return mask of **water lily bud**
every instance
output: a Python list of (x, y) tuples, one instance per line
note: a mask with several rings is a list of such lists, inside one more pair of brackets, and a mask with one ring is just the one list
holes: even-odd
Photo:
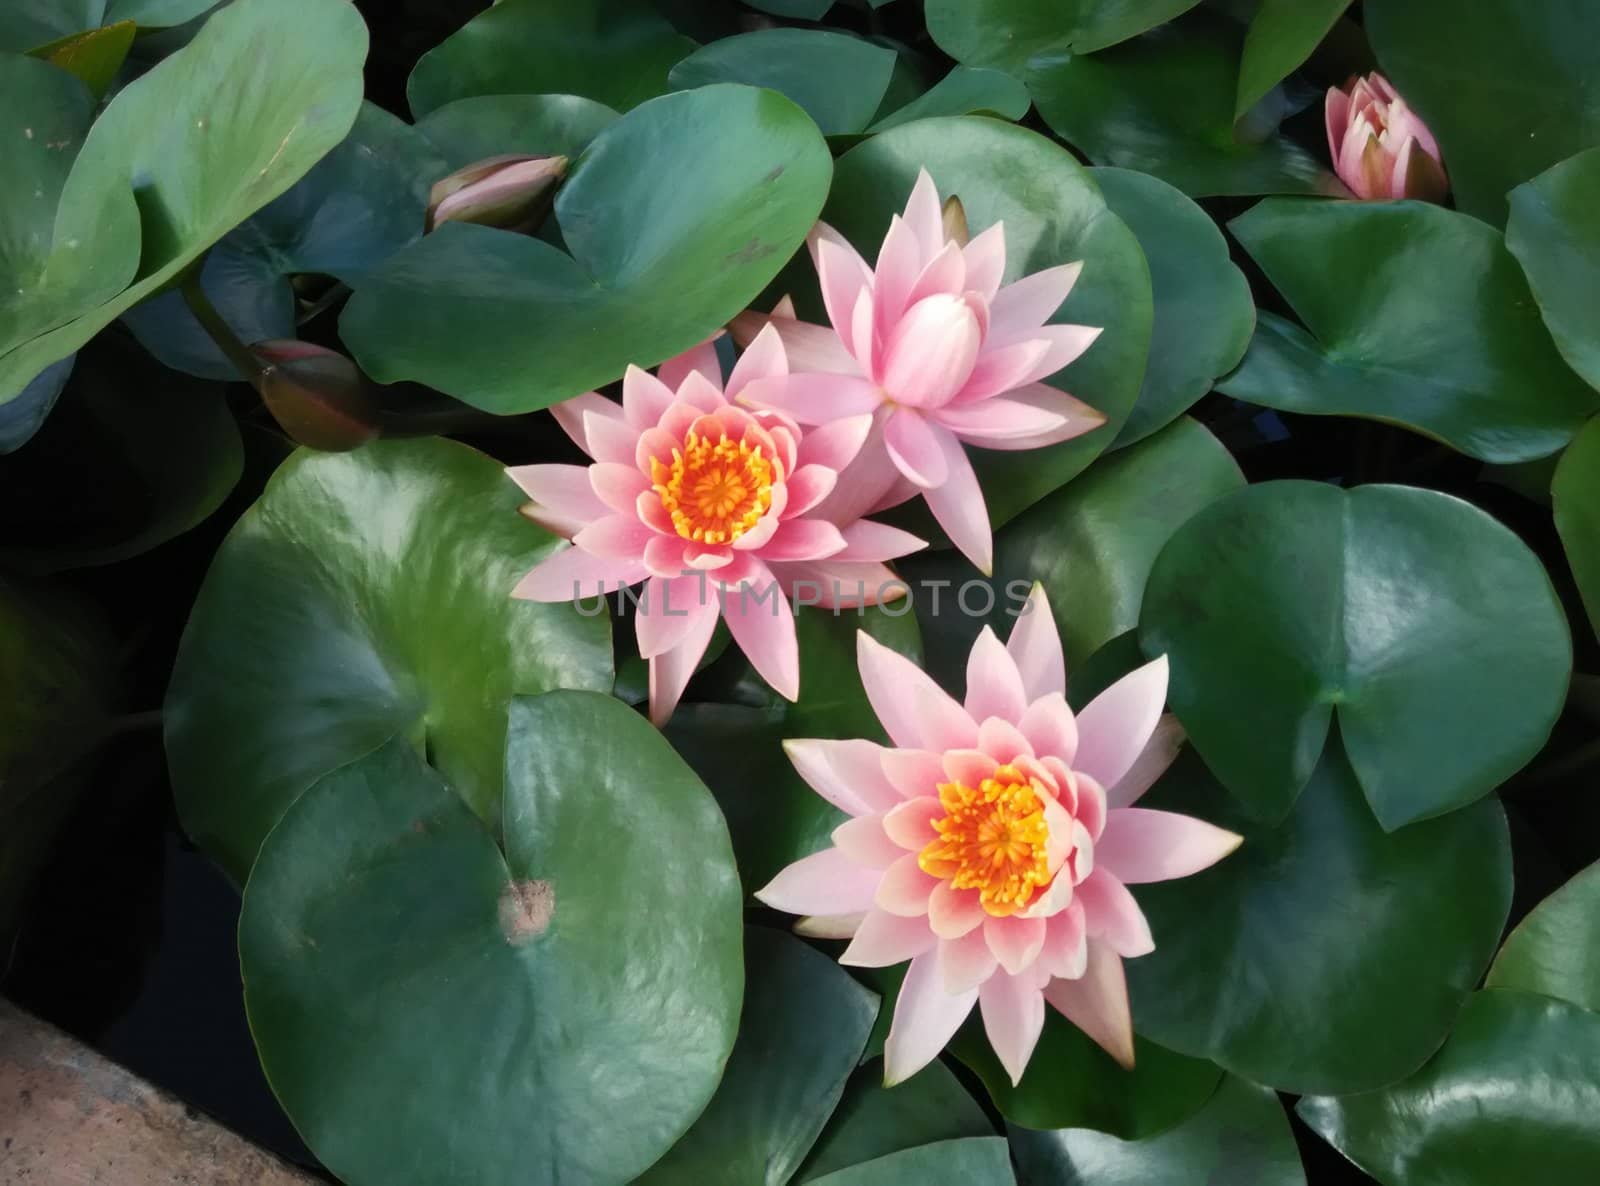
[(1348, 90), (1329, 88), (1326, 101), (1326, 120), (1331, 154), (1337, 175), (1358, 198), (1372, 200), (1408, 198), (1442, 202), (1449, 188), (1437, 143), (1428, 127), (1416, 116), (1383, 75), (1375, 72), (1355, 80)]
[(951, 195), (942, 204), (941, 213), (944, 239), (965, 249), (970, 240), (970, 234), (963, 204), (957, 196)]
[(554, 199), (555, 190), (564, 177), (569, 163), (566, 156), (503, 155), (483, 160), (458, 171), (436, 183), (430, 192), (426, 229), (430, 231), (449, 221), (460, 221), (517, 231), (532, 231), (542, 220)]
[(252, 380), (263, 401), (282, 429), (298, 443), (320, 451), (339, 452), (354, 449), (379, 435), (379, 408), (358, 367), (342, 354), (299, 340), (268, 340), (249, 347), (264, 368)]

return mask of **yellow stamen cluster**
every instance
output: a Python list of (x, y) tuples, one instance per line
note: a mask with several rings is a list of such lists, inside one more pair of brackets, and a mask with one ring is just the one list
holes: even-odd
[(731, 440), (725, 432), (716, 439), (689, 431), (682, 449), (674, 449), (671, 464), (651, 459), (651, 479), (655, 491), (681, 537), (709, 545), (731, 544), (759, 522), (771, 507), (775, 469), (773, 459), (763, 455), (762, 445)]
[(1051, 882), (1046, 847), (1048, 833), (1043, 804), (1029, 779), (1013, 766), (1001, 766), (976, 789), (957, 782), (939, 785), (939, 799), (947, 815), (933, 824), (940, 837), (923, 848), (917, 860), (921, 870), (960, 889), (979, 889), (982, 908), (992, 916), (1007, 917), (1028, 906), (1035, 890)]

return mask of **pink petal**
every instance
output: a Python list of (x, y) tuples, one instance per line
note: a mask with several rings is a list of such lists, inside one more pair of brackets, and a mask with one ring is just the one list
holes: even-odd
[(953, 405), (938, 409), (931, 414), (938, 424), (962, 438), (980, 437), (986, 442), (1005, 442), (1020, 439), (1035, 439), (1053, 433), (1064, 425), (1065, 417), (1050, 409), (997, 397), (976, 403)]
[(1066, 684), (1064, 657), (1056, 624), (1043, 585), (1035, 582), (1007, 641), (1007, 649), (1016, 663), (1027, 698), (1033, 700), (1055, 693), (1064, 695)]
[(775, 309), (771, 316), (750, 311), (739, 314), (730, 325), (735, 341), (748, 346), (765, 326), (770, 325), (776, 330), (784, 346), (789, 369), (794, 372), (815, 371), (850, 374), (860, 374), (860, 366), (833, 328), (794, 319), (792, 308), (788, 313), (781, 313)]
[(740, 583), (738, 588), (724, 593), (722, 613), (734, 640), (760, 676), (776, 691), (790, 701), (798, 699), (800, 675), (797, 637), (791, 607), (769, 572), (762, 566), (754, 580)]
[(881, 340), (877, 332), (874, 311), (875, 304), (873, 290), (869, 287), (864, 287), (857, 296), (856, 305), (852, 315), (852, 341), (857, 348), (856, 358), (867, 377), (878, 376), (881, 359)]
[(659, 728), (665, 725), (678, 703), (688, 683), (696, 671), (714, 632), (719, 616), (713, 612), (702, 612), (693, 619), (693, 624), (677, 646), (648, 661), (649, 712), (651, 721)]
[(1079, 744), (1073, 768), (1088, 773), (1104, 787), (1115, 786), (1130, 770), (1150, 739), (1161, 714), (1165, 702), (1168, 680), (1168, 660), (1162, 656), (1129, 673), (1096, 696), (1078, 715)]
[(1149, 741), (1126, 774), (1106, 792), (1107, 804), (1113, 808), (1123, 808), (1131, 806), (1160, 778), (1176, 759), (1185, 740), (1185, 733), (1177, 718), (1171, 714), (1164, 714), (1159, 720)]
[(623, 377), (623, 409), (628, 422), (637, 432), (655, 426), (667, 409), (674, 401), (674, 390), (649, 372), (630, 364)]
[(907, 799), (921, 799), (937, 795), (937, 787), (945, 781), (941, 753), (929, 750), (902, 748), (886, 748), (881, 752), (880, 759), (883, 774), (900, 795)]
[(1106, 828), (1094, 847), (1097, 863), (1125, 884), (1139, 884), (1187, 877), (1214, 864), (1235, 850), (1242, 842), (1242, 836), (1182, 814), (1135, 808), (1120, 808), (1109, 811)]
[(975, 929), (966, 935), (953, 939), (940, 939), (938, 945), (938, 959), (942, 985), (947, 993), (961, 993), (974, 989), (996, 972), (998, 963), (986, 940), (982, 929)]
[(1037, 336), (1036, 331), (1056, 313), (1075, 284), (1083, 266), (1080, 261), (1033, 273), (999, 289), (990, 304), (990, 327), (987, 342), (992, 349)]
[(876, 870), (864, 868), (838, 849), (828, 848), (790, 864), (754, 895), (757, 899), (772, 908), (794, 915), (841, 914), (869, 910), (879, 876)]
[(590, 410), (583, 412), (583, 429), (587, 442), (588, 451), (596, 461), (626, 464), (635, 464), (640, 432), (624, 420)]
[(588, 392), (552, 406), (550, 411), (561, 427), (581, 450), (593, 457), (595, 452), (590, 446), (584, 424), (586, 414), (592, 413), (603, 418), (622, 421), (624, 417), (623, 409), (619, 405), (596, 392)]
[(842, 470), (857, 456), (873, 427), (873, 418), (870, 413), (831, 421), (806, 432), (799, 445), (798, 460), (801, 468), (814, 465), (836, 471)]
[(1043, 325), (1036, 333), (1049, 347), (1022, 382), (1029, 383), (1050, 377), (1081, 357), (1102, 334), (1104, 328), (1069, 324)]
[(903, 213), (904, 220), (917, 239), (922, 265), (933, 259), (944, 246), (942, 207), (935, 183), (924, 167), (919, 173)]
[(944, 449), (934, 427), (913, 409), (899, 408), (889, 416), (884, 425), (884, 443), (897, 469), (916, 485), (926, 488), (941, 485), (949, 475)]
[(965, 707), (974, 720), (982, 721), (989, 717), (996, 717), (1013, 722), (1020, 721), (1027, 708), (1027, 699), (1021, 676), (1014, 660), (989, 626), (984, 626), (972, 648), (967, 662)]
[(589, 465), (585, 476), (592, 496), (603, 506), (617, 512), (637, 516), (638, 497), (651, 489), (650, 481), (636, 466), (609, 462)]
[(1044, 998), (1064, 1016), (1104, 1049), (1124, 1068), (1131, 1070), (1135, 1061), (1131, 1016), (1125, 978), (1120, 958), (1104, 944), (1090, 940), (1086, 970), (1080, 979), (1054, 979), (1044, 990)]
[(832, 523), (815, 519), (793, 519), (780, 522), (771, 538), (761, 549), (763, 559), (782, 561), (811, 561), (825, 559), (842, 551), (846, 545), (843, 535)]
[(927, 261), (912, 287), (907, 303), (908, 308), (927, 298), (940, 295), (956, 297), (968, 290), (965, 271), (965, 260), (962, 248), (956, 243), (947, 241), (931, 259)]
[(1002, 764), (1009, 764), (1021, 758), (1030, 758), (1034, 756), (1031, 746), (1021, 732), (1008, 721), (992, 716), (985, 719), (979, 727), (978, 748)]
[(994, 299), (1003, 278), (1006, 262), (1006, 250), (1003, 223), (997, 222), (970, 240), (963, 250), (965, 269), (965, 283), (967, 288), (978, 293), (990, 302)]
[(901, 859), (905, 854), (904, 850), (890, 839), (884, 828), (882, 817), (864, 815), (850, 819), (833, 830), (832, 837), (835, 846), (863, 866), (881, 870)]
[(930, 952), (917, 956), (910, 964), (898, 997), (884, 1052), (884, 1083), (891, 1087), (903, 1081), (935, 1059), (969, 1014), (978, 997), (977, 989), (957, 995), (947, 994), (942, 985), (936, 956)]
[(1067, 906), (1046, 919), (1046, 939), (1038, 958), (1038, 967), (1053, 977), (1076, 979), (1085, 973), (1087, 958), (1087, 940), (1082, 905), (1076, 902), (1070, 902)]
[(1039, 336), (996, 349), (986, 349), (980, 355), (967, 382), (952, 401), (951, 406), (959, 406), (988, 399), (1033, 381), (1039, 364), (1052, 348), (1050, 342)]
[(757, 379), (746, 385), (740, 393), (740, 401), (753, 406), (773, 408), (786, 413), (803, 425), (818, 425), (873, 412), (882, 401), (881, 389), (860, 376), (818, 373), (801, 373)]
[[(1103, 426), (1107, 421), (1103, 414), (1072, 396), (1046, 384), (1034, 383), (1010, 390), (1003, 399), (997, 398), (974, 404), (951, 404), (940, 410), (940, 420), (964, 441), (984, 448), (1007, 451), (1022, 451), (1040, 448), (1079, 436)], [(1032, 417), (1035, 424), (1051, 423), (1054, 427), (1026, 433), (1024, 417)], [(983, 422), (982, 413), (996, 405), (1007, 405), (996, 410), (993, 425)]]
[(879, 561), (898, 558), (925, 549), (927, 542), (906, 531), (870, 520), (857, 520), (842, 531), (847, 546), (833, 559), (842, 560), (866, 560)]
[(811, 510), (834, 489), (838, 476), (835, 470), (821, 465), (812, 464), (802, 466), (785, 480), (789, 497), (784, 513), (785, 518), (796, 518)]
[(1075, 817), (1088, 831), (1092, 839), (1097, 840), (1102, 835), (1108, 813), (1108, 809), (1105, 792), (1101, 786), (1092, 776), (1080, 770), (1073, 772), (1072, 777), (1077, 795), (1077, 806), (1074, 813)]
[(716, 337), (722, 336), (720, 332), (714, 337), (662, 362), (657, 369), (657, 375), (663, 385), (671, 391), (676, 391), (691, 371), (697, 371), (714, 384), (721, 386), (722, 374), (715, 343)]
[(1019, 730), (1029, 742), (1037, 755), (1054, 755), (1070, 766), (1074, 759), (1078, 742), (1078, 730), (1076, 720), (1064, 696), (1059, 691), (1033, 701), (1021, 715)]
[(789, 739), (783, 743), (784, 750), (802, 779), (824, 799), (852, 815), (883, 814), (902, 803), (901, 795), (883, 776), (879, 759), (885, 748), (868, 740)]
[(882, 725), (898, 747), (939, 750), (974, 746), (978, 731), (969, 714), (912, 662), (859, 630), (857, 637), (858, 668), (869, 700)]
[(958, 748), (945, 751), (942, 756), (942, 766), (947, 780), (976, 789), (983, 780), (992, 776), (998, 765), (997, 760), (987, 752), (973, 748)]
[(939, 799), (931, 795), (923, 795), (900, 803), (882, 817), (885, 834), (900, 848), (917, 853), (938, 838), (933, 822), (944, 817), (945, 812)]
[(726, 398), (736, 399), (744, 388), (753, 380), (783, 375), (789, 373), (789, 365), (783, 341), (777, 329), (769, 324), (761, 330), (735, 363), (725, 389)]
[[(590, 483), (590, 467), (573, 465), (541, 464), (507, 468), (507, 475), (545, 511), (552, 512), (564, 519), (583, 523), (603, 517), (610, 513), (606, 505), (597, 496)], [(632, 501), (617, 510), (631, 509)]]
[(941, 882), (929, 897), (928, 922), (933, 932), (943, 939), (956, 939), (975, 931), (989, 917), (983, 907), (979, 891), (974, 889), (955, 889), (946, 882)]
[(561, 514), (535, 503), (529, 502), (519, 507), (518, 512), (527, 520), (550, 534), (569, 540), (587, 525), (588, 520)]
[(899, 215), (894, 215), (880, 248), (873, 283), (875, 313), (878, 326), (885, 329), (893, 325), (906, 308), (909, 296), (923, 267), (922, 252), (915, 233)]
[(1146, 919), (1130, 892), (1114, 875), (1098, 867), (1076, 887), (1076, 898), (1083, 906), (1087, 930), (1091, 937), (1101, 939), (1118, 954), (1131, 959), (1154, 951), (1154, 942)]
[(1350, 110), (1350, 95), (1336, 87), (1330, 87), (1326, 94), (1325, 107), (1325, 121), (1331, 159), (1337, 159), (1345, 130), (1348, 125)]
[(849, 350), (864, 367), (870, 368), (871, 341), (861, 342), (855, 339), (855, 313), (861, 293), (871, 291), (872, 274), (853, 247), (841, 238), (817, 238), (814, 243), (816, 266), (825, 307), (830, 321)]
[(626, 514), (609, 514), (588, 525), (573, 538), (575, 545), (594, 555), (620, 560), (642, 560), (644, 548), (657, 534), (635, 516)]
[(714, 414), (729, 406), (719, 384), (711, 381), (698, 371), (691, 371), (685, 377), (676, 394), (676, 398), (679, 402), (688, 404), (707, 414)]
[(654, 576), (671, 580), (683, 576), (686, 565), (686, 546), (689, 542), (674, 534), (662, 534), (656, 533), (645, 545), (642, 555), (645, 567)]
[(645, 585), (643, 594), (634, 617), (639, 650), (642, 658), (654, 658), (680, 645), (694, 632), (702, 617), (708, 614), (715, 618), (716, 604), (697, 575), (668, 578), (653, 576)]
[(955, 437), (946, 433), (943, 438), (949, 470), (946, 482), (938, 488), (925, 491), (924, 497), (931, 512), (959, 551), (985, 576), (993, 575), (993, 546), (988, 515), (981, 488), (969, 459)]
[(1045, 998), (1032, 977), (997, 974), (983, 983), (979, 991), (981, 1014), (989, 1041), (1014, 1086), (1019, 1085), (1042, 1031), (1045, 1018)]
[(884, 345), (881, 385), (896, 401), (917, 406), (936, 406), (949, 400), (965, 385), (973, 371), (983, 339), (977, 297), (934, 294), (916, 302), (896, 324)]
[(1018, 975), (1033, 963), (1042, 949), (1046, 935), (1046, 921), (1041, 918), (1014, 917), (989, 917), (984, 924), (985, 940), (1003, 969), (1010, 975)]
[(602, 596), (643, 580), (648, 573), (637, 558), (622, 559), (594, 555), (577, 547), (569, 547), (547, 557), (521, 578), (510, 596), (518, 599), (549, 603), (557, 603)]
[(845, 966), (871, 967), (888, 967), (914, 958), (932, 950), (937, 940), (923, 917), (908, 918), (873, 909), (865, 915), (850, 944), (838, 959)]
[(874, 901), (877, 906), (891, 913), (905, 917), (916, 917), (926, 915), (928, 908), (928, 899), (938, 881), (920, 869), (916, 854), (907, 854), (902, 856), (882, 874), (877, 886)]
[(851, 940), (866, 917), (865, 913), (858, 912), (844, 915), (823, 915), (803, 916), (795, 922), (793, 929), (796, 934), (808, 938), (839, 940)]

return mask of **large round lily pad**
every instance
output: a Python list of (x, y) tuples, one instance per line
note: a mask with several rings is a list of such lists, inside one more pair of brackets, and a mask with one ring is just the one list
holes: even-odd
[(346, 455), (297, 452), (276, 472), (259, 502), (240, 519), (220, 549), (198, 597), (178, 653), (166, 707), (167, 750), (184, 828), (241, 883), (266, 833), (300, 794), (323, 774), (363, 756), (397, 733), (411, 737), (481, 819), (493, 825), (500, 815), (506, 707), (511, 695), (565, 687), (608, 689), (612, 680), (608, 618), (583, 616), (572, 606), (514, 601), (509, 594), (520, 576), (561, 544), (515, 513), (523, 499), (496, 462), (453, 441), (430, 439), (378, 442)]
[(575, 95), (545, 94), (537, 95), (491, 95), (466, 97), (435, 108), (417, 121), (416, 127), (453, 171), (494, 156), (508, 154), (577, 156), (602, 130), (616, 120), (617, 112), (601, 103)]
[(500, 1185), (537, 1170), (543, 1181), (595, 1185), (632, 1181), (683, 1133), (712, 1096), (734, 1040), (741, 1005), (740, 898), (727, 837), (709, 794), (648, 723), (616, 700), (593, 693), (559, 692), (514, 703), (507, 749), (503, 843), (401, 738), (323, 779), (295, 803), (269, 837), (245, 892), (239, 937), (246, 1006), (265, 1070), (286, 1110), (321, 1159), (350, 1186)]
[(1523, 268), (1548, 328), (1566, 361), (1593, 386), (1600, 389), (1600, 327), (1594, 314), (1594, 293), (1600, 290), (1600, 221), (1594, 214), (1600, 207), (1600, 147), (1581, 153), (1511, 191), (1506, 244)]
[(1094, 0), (927, 0), (926, 11), (929, 33), (941, 49), (965, 64), (1003, 68), (1020, 74), (1035, 55), (1052, 50), (1065, 50), (1088, 55), (1160, 25), (1196, 5), (1199, 0), (1125, 0), (1110, 4)]
[(1154, 564), (1141, 612), (1140, 634), (1147, 655), (1168, 654), (1172, 667), (1170, 701), (1198, 750), (1228, 788), (1262, 818), (1281, 818), (1320, 761), (1334, 716), (1356, 777), (1381, 825), (1390, 830), (1467, 805), (1497, 787), (1541, 749), (1565, 701), (1571, 666), (1571, 641), (1562, 608), (1538, 559), (1514, 534), (1472, 505), (1435, 492), (1396, 486), (1368, 486), (1350, 490), (1293, 480), (1256, 485), (1212, 505), (1181, 527)]
[(1016, 1186), (1005, 1142), (999, 1137), (973, 1137), (938, 1142), (893, 1153), (813, 1179), (814, 1186), (919, 1186), (934, 1181), (960, 1182), (965, 1186)]
[(1413, 428), (1480, 460), (1505, 463), (1545, 456), (1566, 443), (1583, 420), (1600, 408), (1600, 396), (1571, 373), (1554, 347), (1525, 279), (1499, 233), (1474, 218), (1425, 203), (1300, 202), (1272, 199), (1233, 220), (1228, 226), (1289, 302), (1306, 328), (1265, 312), (1242, 366), (1218, 386), (1236, 398), (1288, 411), (1366, 417)]
[(775, 92), (723, 84), (661, 97), (627, 114), (599, 134), (584, 152), (556, 198), (555, 214), (570, 255), (542, 240), (482, 226), (450, 223), (397, 254), (358, 287), (340, 321), (343, 336), (367, 371), (380, 381), (419, 380), (496, 413), (534, 410), (617, 379), (630, 363), (647, 367), (707, 339), (755, 297), (803, 242), (825, 198), (832, 166), (825, 141), (805, 113)]
[(1556, 997), (1600, 1013), (1600, 861), (1583, 870), (1540, 904), (1509, 935), (1487, 976), (1487, 987), (1516, 989)]
[(1240, 117), (1308, 59), (1350, 6), (1351, 0), (1261, 0), (1247, 30), (1240, 65), (1235, 111), (1236, 118)]

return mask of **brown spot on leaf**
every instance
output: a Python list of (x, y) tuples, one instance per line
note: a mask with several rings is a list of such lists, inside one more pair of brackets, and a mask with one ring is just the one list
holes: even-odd
[(542, 935), (548, 927), (555, 909), (555, 895), (553, 886), (545, 880), (510, 881), (503, 890), (500, 900), (499, 914), (502, 930), (508, 942), (514, 945), (521, 945)]
[(762, 242), (759, 238), (752, 238), (744, 247), (726, 257), (729, 262), (736, 265), (746, 265), (754, 263), (774, 253), (776, 249), (774, 245)]

